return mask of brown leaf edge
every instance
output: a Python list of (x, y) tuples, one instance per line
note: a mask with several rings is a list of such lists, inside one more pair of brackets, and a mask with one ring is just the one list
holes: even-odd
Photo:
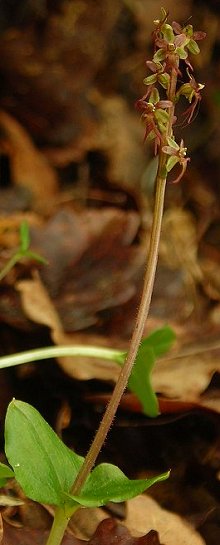
[[(88, 542), (68, 534), (64, 538), (62, 544), (65, 545), (139, 545), (163, 545), (159, 539), (158, 531), (152, 530), (145, 535), (140, 537), (133, 537), (125, 526), (121, 525), (111, 518), (107, 518), (100, 522), (95, 532)], [(18, 528), (11, 526), (4, 522), (4, 535), (2, 545), (23, 545), (25, 542), (25, 545), (44, 545), (46, 538), (46, 532), (38, 529)]]

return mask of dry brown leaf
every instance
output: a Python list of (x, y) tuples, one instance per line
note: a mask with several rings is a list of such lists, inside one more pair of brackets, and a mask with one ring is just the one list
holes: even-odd
[[(158, 503), (148, 495), (141, 495), (126, 502), (127, 516), (123, 523), (128, 528), (132, 535), (137, 536), (144, 535), (154, 528), (159, 534), (160, 541), (165, 545), (205, 545), (201, 536), (181, 517), (171, 512), (160, 507)], [(91, 509), (92, 520), (90, 523), (90, 510), (84, 509), (77, 512), (71, 521), (70, 526), (74, 534), (83, 539), (88, 539), (94, 532), (97, 526), (106, 516), (105, 510), (100, 509)]]
[[(28, 317), (35, 322), (48, 326), (51, 330), (51, 337), (55, 344), (60, 346), (82, 344), (85, 346), (85, 336), (83, 340), (77, 335), (72, 335), (65, 334), (57, 312), (45, 288), (38, 275), (35, 274), (33, 280), (29, 280), (17, 282), (16, 287), (20, 293), (23, 307)], [(119, 372), (119, 368), (117, 364), (113, 362), (94, 358), (78, 357), (67, 357), (63, 358), (58, 358), (58, 362), (65, 372), (70, 376), (78, 379), (85, 380), (96, 378), (103, 380), (116, 380)]]
[(216, 353), (206, 352), (208, 353), (173, 359), (166, 359), (158, 361), (154, 371), (153, 372), (153, 386), (156, 391), (168, 396), (186, 401), (198, 401), (199, 396), (208, 386), (214, 373), (220, 370), (220, 360), (216, 357)]
[(48, 327), (51, 329), (52, 336), (57, 332), (63, 332), (61, 321), (60, 323), (59, 317), (49, 296), (46, 289), (40, 279), (39, 275), (36, 273), (33, 274), (33, 280), (25, 280), (17, 282), (16, 286), (17, 290), (21, 293), (22, 300), (22, 304), (25, 311), (29, 318), (35, 322), (39, 323)]
[[(172, 358), (162, 359), (158, 361), (153, 372), (152, 380), (155, 391), (171, 398), (175, 398), (181, 400), (199, 402), (199, 397), (205, 390), (208, 386), (213, 375), (216, 371), (220, 371), (220, 361), (216, 356), (216, 352), (207, 352), (200, 354), (178, 358)], [(51, 330), (51, 336), (54, 343), (58, 345), (91, 344), (95, 344), (98, 346), (106, 346), (106, 339), (101, 337), (78, 334), (69, 335), (64, 332), (59, 316), (46, 290), (39, 277), (36, 274), (33, 280), (29, 280), (17, 282), (16, 286), (21, 295), (22, 303), (24, 309), (28, 317), (35, 322), (48, 326)], [(93, 378), (104, 380), (111, 380), (115, 381), (118, 377), (119, 369), (117, 363), (91, 358), (78, 358), (67, 357), (65, 358), (59, 358), (59, 363), (63, 369), (69, 376), (83, 380), (87, 380)]]
[(91, 99), (101, 112), (101, 121), (99, 129), (95, 137), (96, 141), (96, 147), (101, 150), (105, 151), (109, 159), (109, 178), (111, 182), (120, 183), (120, 186), (131, 187), (133, 191), (140, 183), (140, 177), (146, 165), (146, 149), (144, 150), (142, 143), (143, 139), (142, 130), (138, 117), (135, 113), (130, 111), (125, 100), (116, 96), (112, 97), (101, 96), (99, 93), (95, 92), (91, 95)]
[(166, 264), (172, 269), (182, 268), (187, 283), (197, 282), (202, 280), (202, 274), (197, 255), (198, 249), (198, 243), (195, 222), (192, 215), (189, 212), (177, 207), (175, 207), (166, 211), (163, 218), (163, 227), (160, 248), (160, 254)]
[(37, 149), (34, 145), (25, 129), (9, 114), (1, 110), (0, 113), (0, 126), (2, 131), (4, 131), (4, 135), (0, 143), (0, 148), (9, 155), (12, 180), (15, 184), (27, 188), (33, 196), (33, 206), (39, 210), (44, 211), (50, 210), (53, 201), (58, 189), (58, 182), (56, 174), (43, 155)]
[(128, 513), (124, 523), (133, 535), (137, 535), (144, 534), (150, 531), (152, 528), (158, 531), (161, 542), (165, 545), (205, 545), (205, 543), (201, 536), (181, 517), (160, 507), (155, 500), (146, 495), (141, 495), (127, 502), (127, 507)]

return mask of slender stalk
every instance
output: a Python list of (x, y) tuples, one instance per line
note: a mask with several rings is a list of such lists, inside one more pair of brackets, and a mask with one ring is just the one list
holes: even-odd
[(83, 465), (78, 475), (72, 488), (72, 492), (74, 495), (78, 494), (90, 472), (94, 464), (110, 428), (119, 404), (122, 395), (126, 386), (134, 364), (140, 342), (142, 337), (146, 319), (149, 311), (150, 304), (153, 288), (157, 262), (158, 258), (158, 252), (162, 221), (166, 180), (161, 174), (164, 169), (165, 156), (161, 152), (159, 163), (156, 189), (155, 204), (153, 217), (153, 221), (148, 260), (144, 281), (144, 285), (142, 295), (128, 354), (125, 362), (122, 368), (111, 398), (92, 444), (88, 452)]
[[(123, 393), (127, 385), (137, 354), (142, 337), (145, 324), (149, 311), (153, 289), (157, 263), (163, 213), (167, 173), (165, 167), (167, 158), (162, 149), (163, 144), (161, 144), (159, 156), (159, 162), (156, 180), (156, 191), (150, 242), (146, 272), (145, 273), (143, 289), (139, 308), (127, 356), (114, 389), (110, 400), (93, 441), (80, 470), (72, 487), (71, 492), (75, 495), (79, 494), (92, 468), (103, 445), (114, 418)], [(169, 121), (167, 125), (166, 138), (172, 135), (172, 129), (175, 106), (175, 96), (177, 80), (177, 71), (172, 68), (171, 72), (169, 88), (167, 94), (167, 98), (172, 101), (173, 105), (169, 114)]]
[(16, 253), (11, 257), (4, 267), (0, 272), (0, 281), (5, 277), (16, 264), (20, 259), (21, 257), (19, 253)]
[(109, 360), (117, 362), (122, 360), (124, 352), (117, 350), (93, 346), (89, 346), (77, 345), (72, 346), (68, 345), (69, 346), (59, 346), (47, 347), (36, 349), (26, 351), (10, 355), (0, 357), (0, 369), (32, 362), (34, 361), (68, 356), (76, 357), (85, 356)]
[[(70, 514), (67, 514), (65, 510), (59, 507), (57, 507), (55, 511), (55, 513), (52, 527), (47, 541), (46, 545), (60, 545), (60, 544), (62, 540), (69, 521), (70, 519)], [(73, 510), (72, 509), (71, 514), (72, 515), (73, 514)]]

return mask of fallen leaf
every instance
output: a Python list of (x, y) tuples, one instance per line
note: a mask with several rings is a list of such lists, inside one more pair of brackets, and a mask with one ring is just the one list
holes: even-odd
[[(207, 388), (215, 372), (220, 370), (220, 364), (216, 353), (208, 350), (202, 353), (194, 354), (175, 358), (175, 356), (158, 360), (152, 374), (152, 380), (154, 391), (159, 393), (174, 401), (188, 403), (189, 410), (201, 406), (216, 410), (218, 405), (215, 401), (213, 408), (211, 401), (200, 400), (200, 396)], [(65, 333), (59, 316), (48, 294), (39, 277), (35, 275), (35, 279), (17, 282), (16, 286), (21, 295), (23, 308), (30, 319), (47, 326), (51, 329), (51, 337), (56, 345), (95, 344), (99, 346), (109, 346), (115, 339), (107, 340), (102, 337), (98, 337), (80, 334), (69, 335)], [(72, 377), (83, 380), (94, 378), (113, 381), (117, 380), (119, 369), (117, 363), (91, 358), (75, 358), (67, 357), (58, 359), (59, 363), (65, 372)], [(124, 349), (117, 339), (117, 344), (116, 348)]]
[(163, 227), (160, 246), (160, 254), (164, 262), (172, 269), (176, 269), (181, 268), (185, 277), (185, 281), (189, 288), (192, 287), (192, 283), (201, 282), (202, 278), (202, 273), (198, 258), (198, 244), (196, 226), (193, 216), (189, 212), (177, 207), (173, 207), (165, 212), (163, 219)]
[[(38, 275), (36, 273), (33, 280), (29, 280), (17, 282), (16, 286), (20, 293), (24, 310), (29, 318), (38, 323), (48, 326), (51, 330), (51, 336), (54, 343), (61, 346), (79, 344), (79, 337), (76, 335), (72, 335), (65, 334), (58, 314), (49, 296)], [(78, 357), (57, 358), (57, 360), (64, 371), (70, 376), (78, 379), (85, 380), (93, 378), (98, 378), (102, 380), (112, 380), (118, 376), (119, 372), (119, 366), (113, 362), (94, 358)]]
[(201, 354), (179, 358), (166, 359), (158, 361), (155, 369), (152, 374), (152, 381), (155, 391), (159, 392), (169, 397), (180, 399), (186, 401), (199, 401), (200, 394), (203, 393), (208, 386), (214, 373), (220, 370), (220, 362), (216, 355), (211, 353)]
[(89, 540), (88, 545), (139, 545), (162, 545), (159, 539), (158, 533), (154, 530), (150, 530), (147, 534), (141, 537), (132, 537), (130, 533), (127, 528), (122, 525), (117, 523), (114, 519), (109, 518), (101, 522), (98, 527), (91, 539)]
[(121, 187), (134, 189), (140, 186), (140, 178), (146, 164), (146, 151), (141, 144), (143, 140), (141, 124), (135, 112), (131, 111), (124, 99), (118, 96), (110, 97), (103, 96), (96, 91), (91, 96), (91, 100), (97, 106), (101, 116), (101, 122), (98, 130), (95, 136), (96, 144), (96, 148), (103, 151), (107, 154), (109, 164), (108, 175), (110, 180)]
[[(132, 537), (128, 529), (114, 520), (115, 519), (108, 518), (102, 521), (98, 526), (92, 537), (88, 541), (82, 540), (67, 533), (62, 540), (62, 545), (141, 545), (162, 545), (156, 530), (150, 530), (147, 535), (140, 537)], [(48, 532), (26, 528), (16, 528), (4, 523), (4, 545), (24, 545), (34, 545), (44, 545), (48, 536)]]
[(154, 527), (158, 532), (161, 540), (164, 545), (205, 545), (205, 543), (201, 536), (181, 517), (166, 510), (160, 507), (155, 500), (146, 495), (141, 495), (127, 502), (127, 509), (128, 513), (124, 523), (131, 533), (147, 533)]
[(23, 503), (22, 500), (20, 500), (14, 497), (6, 495), (7, 494), (0, 494), (0, 506), (14, 506), (21, 505)]
[(9, 114), (1, 110), (0, 113), (0, 125), (3, 132), (0, 143), (0, 149), (9, 156), (11, 172), (12, 182), (17, 185), (24, 187), (29, 190), (33, 200), (33, 207), (43, 212), (51, 210), (58, 188), (58, 180), (55, 172), (41, 152), (35, 147), (31, 139), (25, 129)]

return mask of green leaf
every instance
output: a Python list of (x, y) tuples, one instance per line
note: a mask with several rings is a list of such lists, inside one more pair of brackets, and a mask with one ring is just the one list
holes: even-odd
[(83, 458), (77, 455), (65, 446), (52, 429), (35, 408), (28, 404), (14, 399), (9, 405), (6, 416), (5, 429), (5, 450), (9, 463), (13, 467), (15, 476), (27, 496), (32, 499), (39, 502), (63, 506), (63, 492), (69, 492), (83, 462)]
[(10, 404), (6, 415), (5, 434), (5, 448), (8, 459), (15, 471), (0, 463), (0, 476), (9, 477), (15, 477), (28, 497), (39, 502), (57, 505), (61, 507), (69, 507), (70, 511), (77, 506), (98, 506), (103, 505), (109, 501), (118, 502), (129, 499), (141, 493), (155, 483), (168, 478), (169, 472), (157, 476), (150, 479), (129, 480), (119, 468), (111, 464), (102, 464), (96, 467), (90, 474), (80, 494), (76, 496), (71, 494), (71, 488), (83, 462), (83, 458), (77, 455), (65, 446), (38, 412), (30, 405), (21, 401), (13, 400)]
[(128, 383), (128, 389), (135, 393), (143, 406), (143, 410), (145, 414), (151, 417), (156, 417), (159, 413), (157, 397), (156, 396), (151, 385), (151, 374), (155, 361), (155, 355), (153, 349), (142, 344), (139, 349), (133, 369), (130, 377)]
[(26, 221), (22, 221), (21, 225), (20, 226), (20, 249), (22, 253), (26, 253), (27, 249), (28, 250), (30, 243), (29, 225), (28, 224)]
[(169, 472), (167, 472), (149, 479), (129, 480), (118, 467), (111, 464), (103, 463), (96, 467), (90, 474), (79, 496), (68, 494), (68, 498), (86, 507), (92, 507), (104, 505), (110, 501), (115, 502), (121, 502), (132, 498), (140, 494), (154, 484), (169, 478)]
[(8, 479), (13, 478), (14, 478), (14, 473), (11, 468), (10, 468), (6, 465), (2, 463), (0, 463), (0, 487), (3, 487), (6, 483)]
[(158, 329), (154, 331), (146, 338), (142, 341), (142, 346), (150, 346), (154, 351), (155, 357), (159, 357), (168, 351), (172, 346), (172, 345), (176, 338), (176, 336), (174, 332), (170, 326), (165, 326), (163, 327)]
[[(135, 393), (142, 405), (145, 414), (151, 417), (156, 417), (159, 413), (157, 397), (156, 396), (151, 385), (151, 374), (156, 358), (160, 356), (169, 350), (172, 344), (175, 339), (175, 335), (172, 329), (168, 326), (165, 326), (157, 330), (152, 333), (141, 342), (132, 372), (128, 382), (128, 388), (134, 393)], [(123, 355), (120, 362), (118, 359), (118, 363), (122, 366), (124, 362), (124, 358)]]

